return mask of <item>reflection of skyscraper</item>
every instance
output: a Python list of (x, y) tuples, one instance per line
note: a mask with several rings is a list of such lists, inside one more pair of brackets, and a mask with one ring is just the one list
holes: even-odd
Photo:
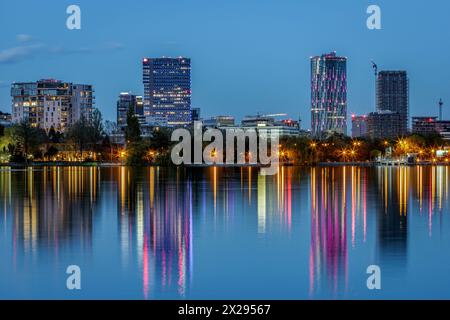
[[(118, 177), (119, 193), (119, 226), (121, 237), (122, 256), (124, 263), (128, 263), (129, 259), (132, 255), (131, 249), (136, 248), (142, 275), (144, 296), (148, 298), (151, 294), (163, 299), (164, 295), (176, 291), (180, 297), (185, 296), (192, 267), (192, 213), (191, 209), (192, 197), (192, 182), (188, 179), (182, 179), (178, 180), (174, 177), (170, 177), (171, 181), (177, 181), (176, 185), (166, 183), (168, 178), (154, 168), (140, 169), (120, 168), (120, 173)], [(149, 184), (144, 183), (144, 179), (148, 176)]]
[(347, 204), (346, 168), (343, 168), (344, 172), (338, 172), (328, 168), (321, 169), (313, 168), (311, 172), (311, 234), (310, 257), (310, 287), (311, 293), (319, 292), (321, 288), (326, 287), (327, 290), (331, 288), (334, 293), (338, 293), (347, 277)]
[(377, 211), (378, 247), (381, 263), (385, 262), (389, 264), (396, 263), (404, 265), (406, 261), (407, 250), (408, 220), (409, 182), (410, 168), (400, 167), (402, 168), (379, 168), (377, 174), (378, 194), (379, 200), (376, 202), (378, 206)]
[(311, 58), (311, 127), (313, 135), (317, 137), (332, 133), (336, 133), (347, 134), (347, 58), (337, 56), (334, 52)]

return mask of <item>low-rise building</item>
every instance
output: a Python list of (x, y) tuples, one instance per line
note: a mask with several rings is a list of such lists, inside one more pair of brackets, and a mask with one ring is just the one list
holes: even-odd
[(362, 115), (360, 116), (356, 115), (352, 115), (352, 138), (359, 138), (367, 136), (367, 115)]
[(369, 114), (367, 118), (367, 134), (370, 138), (375, 139), (394, 139), (398, 137), (400, 132), (402, 132), (403, 121), (402, 117), (399, 113), (395, 112), (387, 111), (382, 111), (378, 112), (374, 112)]
[(412, 132), (416, 134), (422, 134), (424, 135), (436, 133), (440, 134), (445, 140), (450, 140), (450, 120), (440, 120), (436, 117), (412, 117)]
[(222, 116), (217, 116), (213, 117), (203, 120), (203, 125), (206, 127), (211, 127), (216, 128), (221, 127), (234, 126), (235, 124), (235, 118), (232, 116), (220, 115)]
[(12, 124), (12, 115), (8, 113), (4, 113), (0, 111), (0, 125), (4, 127), (10, 127)]
[(277, 120), (275, 116), (255, 115), (257, 116), (248, 116), (243, 119), (240, 126), (232, 125), (225, 125), (217, 126), (218, 128), (223, 130), (228, 129), (240, 129), (249, 130), (253, 129), (257, 131), (265, 130), (269, 134), (276, 132), (280, 137), (297, 136), (301, 136), (300, 123), (301, 122), (290, 119)]

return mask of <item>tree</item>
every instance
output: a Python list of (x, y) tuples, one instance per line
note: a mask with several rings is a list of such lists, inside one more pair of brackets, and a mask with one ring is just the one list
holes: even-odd
[(155, 131), (154, 129), (152, 139), (151, 137), (150, 147), (155, 150), (168, 150), (170, 146), (171, 142), (171, 139), (169, 130), (162, 128), (156, 130)]
[(118, 128), (116, 123), (108, 120), (106, 120), (104, 124), (104, 133), (109, 136), (110, 136), (118, 131)]
[(378, 150), (371, 150), (370, 153), (370, 160), (375, 160), (376, 158), (381, 156), (382, 154), (382, 152)]
[(2, 135), (0, 135), (0, 163), (3, 162), (8, 162), (10, 157), (9, 146), (11, 145), (12, 141), (12, 140), (9, 133), (10, 129), (9, 128), (4, 130)]
[(125, 131), (125, 138), (127, 142), (128, 143), (132, 143), (137, 142), (141, 140), (141, 133), (139, 121), (135, 114), (135, 108), (133, 103), (132, 103), (129, 108), (127, 114), (126, 122), (127, 124)]
[(126, 160), (127, 165), (132, 166), (140, 166), (145, 164), (146, 162), (145, 160), (146, 154), (148, 150), (148, 144), (143, 140), (134, 142), (128, 144), (127, 149), (127, 162)]
[(49, 131), (48, 133), (48, 137), (52, 143), (60, 143), (63, 137), (63, 136), (60, 132), (55, 130), (53, 126), (52, 126)]
[(67, 138), (75, 144), (77, 148), (81, 155), (81, 158), (83, 158), (83, 152), (87, 147), (91, 140), (92, 135), (91, 131), (91, 127), (89, 123), (84, 116), (81, 116), (80, 120), (75, 123), (75, 124), (71, 126), (67, 133)]
[(47, 160), (55, 157), (58, 155), (59, 151), (56, 147), (52, 146), (50, 146), (47, 151), (44, 155), (45, 158), (47, 158)]
[(96, 147), (98, 143), (102, 141), (104, 134), (103, 122), (101, 112), (96, 108), (93, 113), (92, 119), (93, 120), (89, 121), (82, 115), (79, 121), (78, 121), (73, 125), (70, 128), (67, 133), (67, 138), (75, 144), (77, 149), (80, 153), (83, 159), (83, 153), (87, 148), (92, 146)]
[(13, 142), (21, 148), (26, 162), (28, 162), (28, 156), (32, 153), (31, 150), (36, 150), (39, 146), (47, 141), (47, 136), (44, 130), (42, 129), (31, 126), (27, 120), (25, 120), (12, 127), (11, 134)]
[(97, 109), (93, 110), (93, 115), (91, 125), (91, 142), (96, 143), (97, 143), (101, 140), (102, 140), (104, 134), (104, 130), (102, 116), (101, 112)]

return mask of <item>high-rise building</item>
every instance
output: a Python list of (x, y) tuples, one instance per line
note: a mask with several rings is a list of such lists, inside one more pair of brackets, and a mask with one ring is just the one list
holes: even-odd
[(386, 111), (382, 111), (378, 112), (374, 112), (369, 114), (367, 118), (367, 134), (370, 138), (375, 139), (393, 139), (398, 137), (402, 127), (402, 118), (400, 114), (396, 112)]
[(74, 84), (72, 87), (72, 107), (70, 110), (70, 118), (69, 123), (74, 123), (83, 117), (88, 121), (92, 121), (92, 116), (94, 108), (94, 102), (93, 89), (92, 85)]
[(322, 137), (334, 133), (347, 134), (347, 58), (337, 56), (335, 52), (311, 58), (311, 127), (313, 136), (318, 137)]
[(151, 116), (160, 118), (165, 117), (169, 126), (175, 127), (189, 125), (192, 119), (191, 110), (191, 60), (188, 58), (181, 57), (177, 58), (144, 58), (143, 63), (144, 101), (144, 112), (145, 116)]
[(398, 113), (401, 119), (400, 125), (396, 134), (398, 136), (408, 134), (409, 110), (409, 82), (406, 71), (380, 71), (377, 76), (377, 86), (376, 90), (377, 96), (376, 103), (378, 112), (387, 111)]
[(13, 123), (17, 123), (26, 120), (33, 126), (42, 128), (48, 131), (53, 128), (57, 131), (62, 132), (79, 120), (83, 116), (88, 120), (92, 119), (92, 114), (94, 106), (94, 91), (92, 85), (79, 85), (52, 79), (45, 79), (35, 82), (17, 83), (13, 83), (11, 88), (12, 104), (12, 119)]
[(367, 135), (367, 115), (357, 116), (359, 115), (352, 115), (352, 137), (354, 138), (358, 138), (363, 137)]
[(119, 96), (117, 103), (117, 124), (118, 128), (122, 130), (126, 127), (127, 123), (126, 124), (127, 114), (131, 107), (135, 108), (133, 109), (134, 115), (138, 117), (141, 124), (145, 123), (144, 109), (142, 96), (134, 95), (128, 92), (122, 92)]

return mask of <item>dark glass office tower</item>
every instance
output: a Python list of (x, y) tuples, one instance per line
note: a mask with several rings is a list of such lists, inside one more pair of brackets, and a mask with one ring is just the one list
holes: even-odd
[(378, 73), (377, 80), (377, 111), (380, 112), (388, 111), (400, 114), (400, 121), (398, 128), (397, 136), (408, 134), (409, 110), (409, 82), (406, 71), (382, 71)]
[(144, 58), (143, 63), (144, 103), (144, 111), (145, 115), (153, 116), (159, 118), (166, 118), (168, 125), (174, 127), (187, 125), (191, 123), (191, 59), (180, 57), (178, 58)]
[(127, 121), (127, 115), (129, 108), (133, 106), (134, 110), (134, 114), (140, 118), (146, 120), (142, 117), (144, 116), (142, 96), (138, 96), (127, 92), (122, 92), (119, 96), (117, 103), (117, 124), (120, 129), (124, 130), (127, 124), (126, 119)]
[(347, 134), (347, 58), (338, 56), (335, 52), (311, 58), (311, 127), (313, 136), (320, 138), (330, 134), (336, 133)]

